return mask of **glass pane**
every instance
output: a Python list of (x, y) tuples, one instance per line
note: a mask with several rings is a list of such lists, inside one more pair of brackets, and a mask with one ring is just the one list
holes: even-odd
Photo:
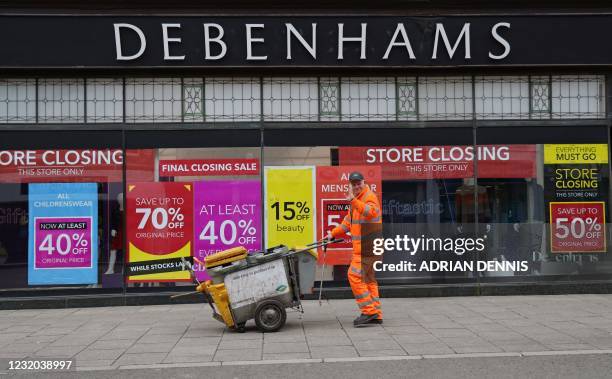
[(42, 123), (71, 123), (84, 122), (84, 105), (85, 101), (84, 92), (84, 79), (39, 79), (38, 86), (38, 121)]
[(123, 185), (123, 154), (121, 149), (70, 149), (39, 148), (27, 150), (0, 150), (0, 288), (6, 289), (25, 288), (96, 288), (103, 289), (123, 287), (122, 223), (123, 213), (122, 191)]
[(493, 268), (482, 272), (483, 279), (489, 281), (562, 280), (583, 278), (594, 279), (607, 277), (610, 273), (609, 255), (610, 249), (606, 234), (609, 229), (609, 153), (607, 144), (594, 142), (589, 144), (507, 144), (509, 155), (505, 171), (499, 168), (479, 170), (478, 186), (482, 189), (482, 201), (479, 200), (480, 227), (479, 232), (487, 236), (486, 261), (490, 262)]
[(259, 148), (160, 148), (147, 150), (147, 166), (155, 167), (154, 175), (143, 177), (142, 165), (137, 164), (141, 158), (137, 150), (128, 150), (126, 193), (127, 225), (125, 232), (129, 248), (126, 260), (126, 280), (129, 288), (159, 287), (166, 289), (173, 287), (194, 287), (189, 271), (181, 269), (182, 259), (192, 262), (198, 280), (203, 281), (211, 278), (204, 265), (205, 258), (212, 254), (232, 248), (243, 247), (249, 252), (261, 251), (262, 245), (261, 183), (260, 178)]
[(6, 79), (0, 81), (0, 123), (32, 123), (36, 122), (36, 79)]

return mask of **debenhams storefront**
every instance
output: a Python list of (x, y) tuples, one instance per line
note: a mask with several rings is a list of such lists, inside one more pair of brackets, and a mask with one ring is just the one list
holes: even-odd
[[(18, 15), (0, 15), (2, 41), (0, 94), (0, 297), (47, 295), (157, 294), (188, 289), (188, 272), (175, 270), (181, 257), (194, 257), (199, 280), (208, 276), (198, 262), (210, 253), (241, 245), (253, 252), (280, 244), (296, 246), (314, 242), (345, 217), (349, 171), (361, 171), (381, 202), (384, 238), (378, 246), (384, 257), (377, 273), (383, 296), (414, 294), (414, 288), (434, 288), (437, 293), (477, 294), (510, 291), (609, 291), (612, 275), (610, 216), (610, 117), (607, 113), (612, 50), (600, 43), (612, 24), (612, 15), (448, 15), (436, 17), (373, 15), (176, 16), (172, 15)], [(350, 241), (331, 247), (321, 259), (320, 274), (332, 294), (347, 294), (346, 272), (351, 252)]]

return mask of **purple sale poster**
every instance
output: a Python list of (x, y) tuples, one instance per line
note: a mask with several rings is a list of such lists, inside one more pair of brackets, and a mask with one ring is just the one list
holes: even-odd
[(36, 217), (34, 226), (35, 232), (34, 241), (34, 269), (92, 268), (91, 244), (92, 224), (92, 217)]
[[(218, 181), (206, 181), (194, 183), (194, 257), (203, 262), (206, 256), (234, 247), (243, 246), (250, 252), (261, 250), (261, 185), (259, 180), (220, 180)], [(194, 261), (194, 267), (197, 279), (201, 281), (209, 279), (204, 267)]]

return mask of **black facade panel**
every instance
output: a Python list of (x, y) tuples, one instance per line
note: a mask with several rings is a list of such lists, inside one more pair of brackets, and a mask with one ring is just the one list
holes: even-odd
[(130, 149), (145, 148), (157, 148), (164, 147), (173, 148), (206, 147), (260, 147), (260, 129), (237, 129), (233, 130), (223, 129), (216, 130), (171, 130), (149, 131), (126, 131), (126, 148)]
[(409, 145), (442, 145), (446, 144), (467, 145), (472, 145), (472, 129), (455, 127), (451, 128), (441, 127), (434, 128), (409, 128), (403, 129), (399, 128), (387, 129), (372, 128), (356, 129), (349, 128), (341, 129), (272, 129), (264, 131), (264, 146), (386, 146)]
[[(100, 68), (255, 67), (428, 67), (582, 65), (611, 65), (612, 50), (601, 44), (602, 32), (610, 28), (612, 14), (598, 15), (565, 15), (525, 16), (509, 15), (410, 17), (358, 16), (261, 16), (257, 17), (205, 16), (182, 17), (176, 16), (0, 16), (0, 42), (3, 48), (0, 65), (7, 68), (64, 67)], [(286, 23), (290, 23), (308, 44), (312, 45), (313, 24), (316, 24), (317, 47), (313, 54), (292, 36), (291, 58), (288, 53)], [(221, 25), (226, 51), (223, 55), (223, 45), (218, 42), (205, 43), (203, 24)], [(360, 41), (344, 41), (342, 58), (338, 53), (340, 24), (345, 38), (361, 37), (362, 29), (366, 35), (363, 52)], [(216, 27), (210, 30), (209, 37), (213, 40), (222, 33)], [(169, 25), (166, 45), (162, 36), (162, 24)], [(116, 45), (115, 24), (120, 43)], [(447, 48), (442, 38), (448, 38)], [(168, 49), (165, 57), (164, 44)]]
[(0, 141), (0, 149), (8, 150), (31, 149), (87, 149), (122, 148), (122, 137), (121, 132), (75, 130), (63, 131), (58, 130), (54, 131), (2, 131)]
[(602, 126), (589, 126), (571, 127), (549, 126), (523, 127), (496, 127), (478, 128), (477, 135), (477, 144), (542, 144), (563, 143), (567, 144), (576, 143), (595, 143), (593, 142), (607, 143), (608, 139), (606, 127)]

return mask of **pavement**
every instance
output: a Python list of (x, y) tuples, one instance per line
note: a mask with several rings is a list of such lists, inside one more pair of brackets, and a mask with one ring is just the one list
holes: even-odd
[(250, 321), (247, 325), (247, 332), (241, 334), (229, 330), (212, 318), (208, 304), (197, 304), (0, 311), (0, 359), (47, 359), (74, 358), (79, 371), (192, 367), (210, 367), (243, 365), (347, 363), (365, 361), (406, 361), (439, 358), (458, 358), (467, 357), (524, 359), (541, 356), (603, 356), (609, 363), (612, 352), (612, 295), (558, 295), (552, 296), (463, 297), (441, 298), (381, 298), (385, 324), (358, 328), (352, 327), (352, 320), (359, 314), (353, 300), (328, 300), (320, 307), (317, 301), (304, 301), (304, 314), (289, 312), (286, 326), (277, 333), (261, 334)]

